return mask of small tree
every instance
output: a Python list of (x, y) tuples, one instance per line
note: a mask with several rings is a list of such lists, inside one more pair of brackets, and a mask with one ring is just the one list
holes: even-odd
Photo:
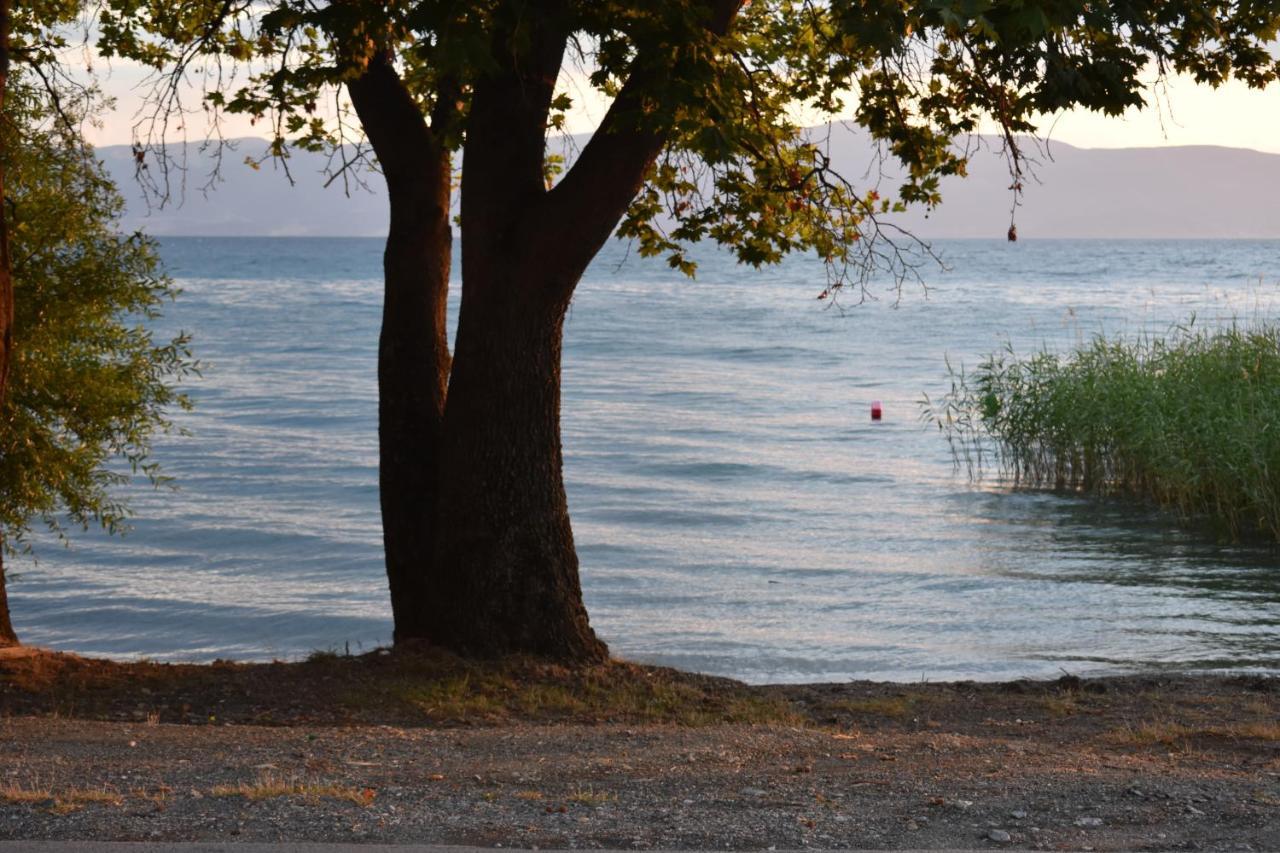
[[(65, 91), (53, 110), (43, 80), (32, 86), (30, 72), (11, 75), (1, 130), (16, 311), (13, 357), (8, 392), (0, 408), (0, 557), (23, 547), (32, 522), (42, 522), (62, 535), (66, 519), (77, 525), (99, 524), (115, 532), (128, 509), (111, 492), (137, 472), (159, 483), (160, 473), (149, 457), (152, 436), (170, 426), (165, 410), (189, 405), (174, 383), (194, 368), (184, 335), (158, 342), (148, 324), (177, 292), (160, 271), (154, 244), (140, 235), (122, 236), (114, 230), (124, 203), (74, 127), (87, 105)], [(0, 584), (0, 637), (16, 643), (6, 601)]]
[[(1141, 99), (1139, 76), (1148, 61), (1221, 79), (1234, 72), (1262, 82), (1275, 73), (1265, 47), (1280, 16), (1275, 3), (989, 0), (753, 0), (486, 0), (454, 4), (435, 0), (110, 0), (100, 20), (104, 51), (150, 64), (157, 72), (156, 117), (143, 132), (163, 132), (187, 81), (204, 82), (204, 108), (250, 115), (271, 129), (273, 153), (286, 158), (290, 145), (334, 151), (347, 169), (367, 139), (386, 182), (391, 216), (384, 258), (385, 298), (379, 353), (379, 426), (382, 517), (396, 640), (424, 639), (471, 653), (521, 651), (579, 660), (599, 659), (606, 651), (587, 623), (561, 471), (560, 362), (564, 316), (582, 272), (615, 232), (692, 275), (689, 244), (713, 239), (750, 265), (772, 264), (791, 251), (812, 251), (831, 273), (823, 296), (884, 269), (901, 279), (909, 267), (896, 234), (879, 221), (896, 203), (835, 173), (822, 142), (794, 119), (799, 108), (853, 116), (908, 168), (897, 201), (937, 204), (940, 176), (964, 173), (965, 157), (953, 144), (990, 115), (1008, 136), (1032, 128), (1035, 111), (1080, 104), (1116, 114)], [(547, 153), (549, 135), (561, 127), (572, 97), (556, 83), (567, 69), (611, 101), (599, 127), (566, 172)], [(459, 150), (462, 299), (454, 353), (448, 350), (445, 311), (451, 263), (451, 201)], [(316, 106), (336, 101), (339, 113), (327, 122)], [(1010, 148), (1017, 187), (1022, 165), (1016, 143)]]

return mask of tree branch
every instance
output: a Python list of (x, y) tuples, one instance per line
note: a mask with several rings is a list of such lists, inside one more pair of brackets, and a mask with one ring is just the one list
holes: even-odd
[(510, 241), (530, 203), (546, 193), (543, 174), (547, 124), (555, 86), (570, 34), (564, 0), (536, 0), (507, 10), (512, 19), (499, 22), (493, 37), (492, 55), (499, 69), (475, 81), (467, 122), (467, 135), (464, 153), (461, 210), (464, 238), (464, 266), (469, 245), (479, 250), (473, 260), (483, 263), (483, 255), (496, 248), (477, 245), (479, 235), (489, 235), (504, 244)]
[[(638, 121), (643, 114), (645, 96), (658, 88), (661, 65), (642, 53), (633, 61), (631, 73), (597, 129), (572, 167), (535, 212), (534, 218), (544, 230), (540, 239), (553, 244), (564, 261), (573, 267), (584, 267), (604, 244), (643, 185), (646, 174), (668, 140), (671, 128), (644, 128)], [(716, 36), (726, 35), (744, 0), (707, 0), (707, 29)], [(555, 232), (547, 236), (547, 227)]]
[(393, 66), (389, 50), (376, 54), (362, 75), (347, 84), (352, 103), (386, 177), (389, 187), (408, 181), (420, 170), (426, 152), (437, 142), (421, 111)]

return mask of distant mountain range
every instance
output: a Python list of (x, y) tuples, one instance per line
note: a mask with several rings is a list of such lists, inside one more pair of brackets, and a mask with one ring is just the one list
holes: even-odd
[[(1016, 222), (1023, 238), (1280, 238), (1280, 154), (1214, 146), (1108, 149), (1084, 149), (1052, 142), (1027, 184)], [(188, 148), (188, 169), (171, 173), (172, 202), (161, 209), (149, 209), (138, 183), (133, 156), (128, 146), (107, 146), (97, 150), (125, 195), (128, 207), (123, 227), (162, 236), (383, 236), (388, 222), (381, 176), (369, 174), (366, 188), (353, 188), (347, 196), (339, 184), (323, 188), (324, 157), (299, 152), (289, 160), (295, 184), (291, 186), (281, 169), (267, 161), (257, 171), (244, 163), (245, 157), (261, 154), (263, 140), (241, 139), (224, 155), (220, 182), (204, 192), (213, 161), (194, 146)], [(1010, 178), (1003, 158), (984, 150), (972, 159), (969, 177), (943, 181), (943, 205), (927, 216), (920, 210), (895, 217), (894, 221), (926, 238), (1003, 238), (1009, 223)], [(830, 149), (834, 161), (851, 180), (878, 173), (865, 138), (841, 130), (832, 134)], [(882, 190), (888, 194), (896, 185), (891, 175), (881, 180)]]

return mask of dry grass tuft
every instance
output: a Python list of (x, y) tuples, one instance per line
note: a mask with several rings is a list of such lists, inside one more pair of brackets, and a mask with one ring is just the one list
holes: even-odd
[(1232, 724), (1224, 729), (1229, 737), (1243, 738), (1273, 742), (1280, 742), (1280, 722), (1274, 721)]
[(895, 719), (904, 719), (913, 715), (919, 702), (919, 697), (907, 694), (893, 696), (859, 698), (843, 698), (824, 703), (821, 707), (822, 712), (832, 714), (842, 713), (857, 716), (877, 716)]
[(47, 789), (25, 788), (15, 785), (10, 785), (0, 788), (0, 799), (7, 803), (20, 804), (41, 803), (53, 800), (54, 798), (52, 791)]
[(597, 807), (616, 800), (618, 795), (602, 791), (597, 791), (589, 786), (584, 788), (578, 785), (567, 797), (568, 802)]
[(1036, 698), (1036, 703), (1044, 713), (1051, 717), (1060, 718), (1072, 716), (1079, 712), (1080, 708), (1077, 694), (1072, 692), (1061, 695), (1048, 695)]
[(1210, 739), (1280, 741), (1280, 723), (1272, 721), (1261, 722), (1240, 722), (1223, 725), (1190, 725), (1176, 721), (1149, 721), (1137, 726), (1124, 726), (1106, 733), (1102, 739), (1116, 745), (1147, 747), (1160, 746), (1188, 751), (1195, 741)]
[(79, 810), (87, 805), (96, 804), (118, 806), (123, 804), (123, 797), (115, 792), (104, 789), (71, 788), (60, 791), (39, 787), (26, 787), (11, 784), (0, 788), (0, 801), (11, 804), (43, 805), (49, 812), (56, 814), (68, 814)]
[(284, 797), (300, 797), (313, 801), (324, 798), (350, 802), (360, 806), (369, 806), (377, 794), (372, 788), (352, 788), (329, 783), (306, 781), (293, 777), (284, 777), (273, 774), (264, 774), (253, 782), (216, 786), (209, 793), (215, 797), (242, 797), (251, 801), (256, 801)]

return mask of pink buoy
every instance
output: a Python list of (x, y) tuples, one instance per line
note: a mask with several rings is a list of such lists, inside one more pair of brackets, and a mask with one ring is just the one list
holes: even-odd
[(882, 419), (882, 406), (881, 401), (877, 400), (872, 402), (871, 407), (871, 419), (874, 421), (878, 421)]

